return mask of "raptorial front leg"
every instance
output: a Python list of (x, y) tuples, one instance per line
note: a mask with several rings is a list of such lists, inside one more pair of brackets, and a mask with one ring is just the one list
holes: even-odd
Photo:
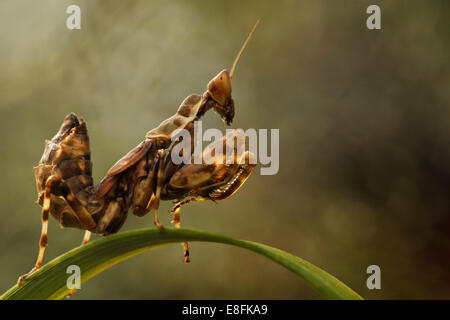
[(197, 197), (195, 198), (191, 198), (187, 200), (181, 202), (177, 202), (170, 212), (171, 213), (176, 213), (174, 212), (178, 209), (181, 209), (181, 207), (194, 202), (202, 201), (211, 200), (211, 199), (203, 197)]

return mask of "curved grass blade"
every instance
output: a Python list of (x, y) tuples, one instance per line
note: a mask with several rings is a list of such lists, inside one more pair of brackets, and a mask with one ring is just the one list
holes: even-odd
[(358, 294), (334, 277), (323, 270), (302, 259), (281, 250), (265, 245), (249, 241), (237, 239), (217, 234), (194, 230), (165, 228), (160, 230), (154, 229), (145, 229), (121, 233), (102, 238), (72, 250), (56, 258), (37, 271), (24, 281), (21, 287), (14, 286), (0, 297), (0, 299), (60, 299), (69, 294), (70, 290), (66, 285), (67, 275), (66, 270), (69, 265), (78, 265), (81, 270), (81, 282), (84, 282), (106, 269), (120, 262), (140, 253), (159, 246), (186, 241), (198, 241), (222, 243), (245, 248), (260, 254), (278, 263), (296, 274), (317, 290), (325, 297), (331, 299), (362, 299)]

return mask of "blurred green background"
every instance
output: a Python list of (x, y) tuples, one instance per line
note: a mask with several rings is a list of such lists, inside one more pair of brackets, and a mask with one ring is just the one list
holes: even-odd
[[(32, 167), (37, 164), (43, 151), (44, 140), (53, 137), (65, 115), (72, 111), (88, 120), (95, 179), (99, 181), (111, 165), (142, 140), (146, 132), (174, 113), (181, 101), (189, 94), (203, 92), (208, 81), (221, 69), (228, 68), (257, 17), (263, 18), (239, 64), (232, 84), (236, 108), (235, 128), (280, 128), (280, 172), (274, 176), (260, 176), (258, 168), (238, 193), (222, 203), (194, 203), (183, 210), (182, 225), (266, 243), (305, 258), (341, 279), (365, 298), (382, 299), (450, 298), (450, 74), (449, 65), (450, 1), (121, 1), (1, 0), (0, 5), (0, 107), (1, 167), (0, 200), (0, 291), (5, 291), (35, 263), (40, 232), (40, 207), (35, 203), (36, 193)], [(191, 243), (192, 264), (184, 265), (181, 246), (175, 245), (148, 252), (116, 266), (85, 283), (73, 298), (148, 299), (316, 299), (321, 297), (292, 273), (261, 257), (239, 249), (216, 244)], [(51, 218), (46, 261), (80, 244), (83, 231), (71, 229), (63, 230)], [(373, 263), (382, 267), (382, 289), (371, 291), (366, 288), (366, 268)], [(382, 30), (371, 31), (366, 28), (366, 7), (371, 4), (381, 5)], [(81, 6), (81, 30), (68, 30), (65, 25), (67, 5)], [(139, 219), (131, 214), (122, 230), (154, 226), (151, 214)], [(224, 127), (213, 112), (205, 117), (203, 127)], [(162, 203), (161, 221), (168, 226), (170, 203)]]

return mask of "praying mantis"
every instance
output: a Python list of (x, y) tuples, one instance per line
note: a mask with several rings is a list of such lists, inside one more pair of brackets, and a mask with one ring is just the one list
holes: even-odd
[[(240, 57), (260, 21), (258, 19), (235, 59), (231, 71), (221, 70), (207, 85), (206, 91), (201, 95), (193, 94), (184, 99), (175, 114), (147, 133), (143, 141), (113, 165), (99, 184), (94, 186), (92, 175), (92, 163), (86, 122), (73, 113), (66, 116), (59, 130), (52, 139), (46, 141), (44, 152), (39, 163), (34, 169), (38, 198), (37, 202), (42, 208), (41, 216), (42, 226), (37, 261), (31, 271), (19, 277), (18, 282), (19, 286), (31, 274), (42, 266), (47, 243), (48, 223), (49, 215), (53, 216), (61, 226), (86, 230), (82, 244), (88, 243), (91, 233), (106, 235), (118, 232), (126, 220), (129, 208), (138, 216), (143, 216), (154, 210), (154, 223), (157, 228), (164, 228), (159, 221), (158, 212), (160, 200), (173, 200), (175, 204), (171, 212), (174, 216), (173, 221), (176, 228), (180, 228), (180, 208), (195, 201), (216, 201), (226, 199), (236, 192), (248, 178), (255, 166), (254, 155), (233, 145), (235, 136), (241, 134), (238, 130), (232, 131), (213, 144), (231, 145), (234, 152), (234, 163), (226, 164), (222, 156), (217, 156), (211, 164), (175, 164), (171, 158), (171, 152), (176, 144), (175, 134), (181, 129), (193, 132), (195, 122), (211, 109), (215, 111), (226, 125), (231, 125), (236, 109), (231, 95), (232, 89), (232, 78)], [(189, 245), (184, 242), (185, 262), (189, 262)]]

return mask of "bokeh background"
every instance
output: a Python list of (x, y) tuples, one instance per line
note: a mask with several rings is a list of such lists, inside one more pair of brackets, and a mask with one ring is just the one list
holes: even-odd
[[(239, 64), (232, 84), (237, 113), (234, 128), (280, 128), (280, 170), (276, 176), (261, 176), (258, 169), (235, 196), (218, 204), (198, 203), (185, 207), (181, 225), (266, 243), (298, 255), (327, 270), (368, 299), (450, 299), (450, 72), (449, 67), (450, 1), (180, 1), (121, 1), (1, 0), (0, 5), (0, 135), (1, 139), (0, 226), (0, 291), (5, 291), (35, 262), (40, 231), (40, 208), (37, 204), (32, 167), (40, 161), (45, 139), (53, 136), (65, 115), (73, 111), (88, 121), (95, 178), (98, 182), (113, 163), (141, 141), (146, 132), (174, 113), (180, 102), (190, 93), (202, 93), (208, 81), (221, 69), (228, 68), (257, 17), (263, 19)], [(192, 263), (185, 266), (179, 244), (157, 249), (123, 262), (85, 283), (73, 299), (317, 299), (321, 296), (290, 272), (256, 254), (223, 245), (191, 243)], [(46, 261), (80, 244), (83, 231), (71, 229), (63, 230), (51, 219)], [(372, 3), (382, 6), (382, 30), (371, 31), (366, 28), (366, 7)], [(369, 291), (366, 286), (366, 268), (373, 263), (382, 267), (382, 290)], [(68, 30), (65, 25), (67, 7), (70, 3), (81, 6), (82, 30)], [(122, 230), (153, 227), (151, 214), (140, 219), (131, 214)], [(205, 116), (204, 127), (224, 127), (213, 112)], [(161, 221), (168, 226), (170, 203), (163, 203)]]

